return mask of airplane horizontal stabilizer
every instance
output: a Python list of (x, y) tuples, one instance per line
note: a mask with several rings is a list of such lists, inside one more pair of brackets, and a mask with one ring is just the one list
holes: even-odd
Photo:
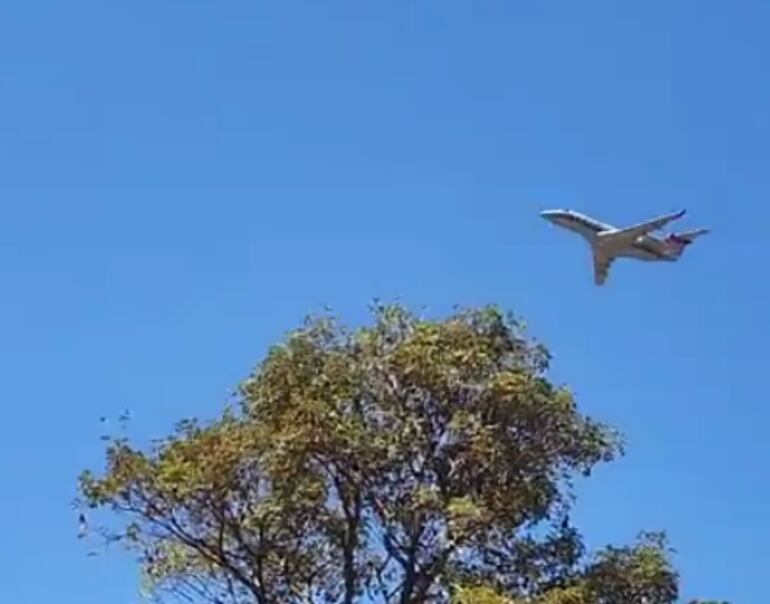
[(673, 233), (667, 236), (664, 243), (669, 253), (678, 258), (682, 253), (686, 247), (693, 243), (696, 238), (710, 232), (709, 229), (702, 228), (683, 232)]
[(670, 237), (675, 240), (679, 240), (683, 242), (691, 243), (693, 241), (698, 237), (709, 233), (711, 229), (703, 228), (677, 233), (673, 233)]

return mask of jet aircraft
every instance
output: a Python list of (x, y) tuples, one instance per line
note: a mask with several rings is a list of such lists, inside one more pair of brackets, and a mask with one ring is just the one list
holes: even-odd
[(579, 234), (587, 240), (592, 249), (595, 284), (601, 286), (606, 282), (611, 265), (618, 258), (630, 258), (646, 261), (664, 261), (673, 262), (679, 260), (685, 248), (698, 237), (709, 232), (709, 229), (700, 229), (670, 234), (664, 237), (656, 237), (651, 233), (661, 229), (669, 223), (679, 219), (685, 214), (685, 210), (665, 215), (631, 226), (619, 228), (599, 221), (578, 212), (566, 209), (540, 211), (540, 216), (554, 224)]

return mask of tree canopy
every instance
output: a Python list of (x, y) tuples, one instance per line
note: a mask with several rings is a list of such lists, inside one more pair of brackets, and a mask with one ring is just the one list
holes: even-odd
[(398, 305), (376, 305), (368, 326), (350, 330), (330, 316), (313, 317), (273, 349), (239, 388), (237, 404), (212, 421), (183, 420), (172, 434), (145, 451), (121, 437), (107, 443), (105, 470), (81, 474), (80, 493), (86, 507), (112, 512), (102, 535), (131, 549), (138, 556), (148, 592), (155, 596), (222, 604), (380, 603), (417, 604), (670, 604), (679, 599), (678, 577), (663, 533), (642, 533), (637, 543), (589, 553), (570, 517), (573, 481), (623, 453), (617, 431), (580, 413), (571, 392), (548, 381), (549, 352), (529, 337), (520, 322), (492, 307), (458, 311), (442, 320), (424, 320)]

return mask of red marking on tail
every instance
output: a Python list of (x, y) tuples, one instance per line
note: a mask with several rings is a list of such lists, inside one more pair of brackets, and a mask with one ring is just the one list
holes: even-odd
[(687, 245), (692, 243), (692, 239), (675, 234), (670, 234), (668, 237), (669, 242), (675, 243), (683, 245)]
[(677, 257), (682, 254), (684, 250), (693, 241), (689, 238), (675, 234), (669, 234), (665, 240), (665, 245), (668, 250), (668, 253)]

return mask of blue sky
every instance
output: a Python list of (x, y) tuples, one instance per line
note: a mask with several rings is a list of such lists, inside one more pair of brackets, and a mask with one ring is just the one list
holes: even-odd
[[(667, 529), (677, 550), (684, 595), (723, 598), (746, 604), (765, 602), (770, 527), (762, 508), (768, 494), (767, 395), (761, 381), (768, 365), (770, 281), (764, 277), (770, 223), (768, 30), (770, 6), (761, 1), (535, 2), (442, 2), (119, 0), (31, 0), (0, 5), (0, 393), (0, 473), (6, 482), (0, 502), (2, 601), (88, 603), (136, 601), (136, 573), (122, 555), (86, 559), (70, 507), (79, 470), (101, 465), (100, 418), (133, 410), (132, 432), (142, 438), (161, 436), (182, 416), (211, 416), (270, 345), (309, 313), (329, 304), (349, 322), (361, 322), (372, 298), (399, 299), (440, 317), (454, 304), (497, 303), (523, 316), (555, 355), (553, 378), (571, 385), (585, 411), (623, 429), (630, 447), (627, 457), (600, 470), (580, 488), (578, 519), (591, 544), (629, 541), (642, 529)], [(616, 263), (606, 288), (594, 288), (586, 244), (540, 220), (538, 210), (566, 205), (622, 225), (686, 206), (685, 226), (714, 228), (676, 264)]]

